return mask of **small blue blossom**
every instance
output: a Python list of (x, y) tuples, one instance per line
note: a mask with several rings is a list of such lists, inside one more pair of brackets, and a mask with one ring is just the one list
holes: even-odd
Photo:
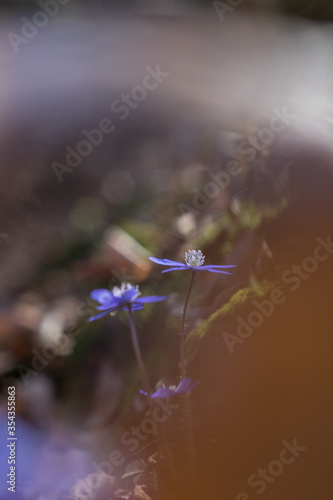
[(154, 257), (149, 257), (150, 260), (158, 264), (165, 266), (170, 266), (170, 268), (161, 272), (164, 273), (172, 271), (185, 270), (191, 269), (194, 271), (206, 271), (216, 273), (232, 274), (228, 272), (219, 269), (237, 267), (234, 265), (203, 265), (205, 258), (201, 250), (190, 250), (185, 253), (185, 263), (174, 261), (167, 259), (158, 259)]
[(89, 321), (95, 320), (109, 313), (114, 313), (120, 310), (124, 310), (129, 311), (129, 306), (132, 311), (142, 309), (145, 303), (159, 302), (165, 300), (168, 296), (157, 296), (139, 297), (141, 294), (138, 287), (128, 283), (121, 283), (120, 287), (115, 286), (111, 291), (104, 289), (96, 289), (92, 291), (91, 298), (101, 304), (96, 308), (104, 312), (90, 318)]
[[(177, 386), (171, 386), (167, 387), (163, 385), (154, 393), (151, 396), (151, 398), (160, 399), (165, 399), (176, 395), (189, 393), (190, 391), (200, 383), (200, 381), (197, 381), (192, 384), (192, 378), (182, 378)], [(148, 395), (148, 393), (140, 389), (140, 393), (146, 396)]]

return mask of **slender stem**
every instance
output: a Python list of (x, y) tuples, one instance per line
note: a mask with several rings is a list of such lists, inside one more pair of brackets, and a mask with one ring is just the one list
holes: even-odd
[(144, 365), (139, 345), (137, 334), (132, 312), (130, 304), (128, 306), (129, 320), (130, 327), (133, 346), (135, 353), (140, 372), (141, 377), (144, 388), (148, 395), (150, 401), (151, 403), (151, 391), (148, 379)]
[[(192, 412), (191, 403), (189, 394), (184, 394), (183, 398), (181, 411), (183, 423), (185, 430), (187, 449), (188, 456), (187, 459), (187, 471), (189, 475), (185, 480), (186, 487), (191, 489), (195, 485), (196, 479), (196, 468), (195, 447), (193, 431)], [(195, 271), (192, 270), (190, 282), (185, 301), (181, 325), (180, 340), (180, 350), (181, 378), (186, 378), (185, 340), (186, 337), (185, 332), (185, 326), (187, 309), (195, 275)]]
[(197, 474), (196, 471), (196, 453), (194, 436), (192, 407), (191, 403), (190, 394), (185, 394), (183, 397), (183, 402), (182, 411), (186, 433), (187, 451), (188, 452), (187, 461), (190, 478), (190, 484), (188, 485), (191, 489), (191, 485), (194, 487), (196, 483)]
[(181, 372), (181, 376), (182, 378), (186, 378), (186, 371), (185, 348), (185, 325), (187, 309), (190, 295), (192, 288), (195, 275), (195, 271), (191, 270), (191, 278), (187, 294), (185, 301), (182, 319), (180, 337), (180, 356)]

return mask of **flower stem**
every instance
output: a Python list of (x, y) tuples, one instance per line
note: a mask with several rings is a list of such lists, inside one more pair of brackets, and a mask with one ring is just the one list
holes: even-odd
[(182, 319), (180, 337), (180, 356), (181, 374), (181, 378), (186, 378), (186, 371), (185, 348), (185, 325), (187, 309), (190, 295), (192, 288), (195, 275), (195, 271), (191, 270), (191, 278), (187, 294), (185, 301)]
[(130, 304), (128, 307), (129, 319), (129, 323), (130, 327), (133, 346), (135, 353), (140, 372), (141, 378), (145, 391), (147, 392), (150, 403), (151, 403), (151, 391), (148, 379), (144, 365), (141, 353), (139, 344), (135, 325), (131, 308)]
[[(190, 398), (190, 394), (184, 394), (182, 401), (182, 407), (181, 412), (186, 439), (187, 451), (187, 471), (189, 475), (185, 480), (187, 488), (191, 488), (191, 485), (194, 486), (196, 479), (196, 457), (193, 430), (192, 411)], [(186, 338), (185, 331), (185, 326), (187, 309), (195, 275), (195, 271), (192, 270), (190, 282), (185, 301), (181, 325), (180, 340), (180, 354), (181, 378), (186, 378), (185, 338)]]

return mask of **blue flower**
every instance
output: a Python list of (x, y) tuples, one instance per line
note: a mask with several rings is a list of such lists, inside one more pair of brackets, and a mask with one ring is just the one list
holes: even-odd
[(96, 308), (104, 312), (90, 318), (89, 321), (95, 320), (109, 313), (114, 313), (120, 310), (124, 310), (129, 311), (129, 307), (133, 311), (138, 310), (143, 308), (145, 303), (151, 303), (165, 300), (168, 296), (157, 296), (139, 297), (141, 294), (138, 287), (128, 283), (122, 283), (120, 287), (115, 286), (111, 291), (104, 289), (96, 289), (92, 291), (91, 298), (101, 304)]
[(170, 266), (170, 268), (166, 270), (162, 271), (162, 273), (179, 270), (186, 270), (191, 269), (194, 271), (206, 271), (216, 273), (232, 274), (228, 272), (219, 269), (225, 268), (229, 268), (236, 267), (235, 265), (203, 265), (205, 258), (201, 250), (190, 250), (185, 253), (185, 263), (174, 261), (167, 259), (158, 259), (153, 257), (149, 257), (150, 260), (158, 264), (166, 266)]
[[(154, 393), (151, 396), (151, 398), (160, 399), (165, 399), (176, 395), (189, 393), (190, 391), (200, 383), (200, 380), (193, 383), (191, 378), (182, 378), (177, 386), (171, 386), (167, 387), (163, 385)], [(140, 389), (140, 393), (146, 396), (148, 395), (148, 393)]]

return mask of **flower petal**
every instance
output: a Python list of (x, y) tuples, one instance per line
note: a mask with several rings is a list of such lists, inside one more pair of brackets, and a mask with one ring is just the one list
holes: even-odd
[(232, 273), (225, 271), (217, 270), (213, 269), (215, 268), (203, 269), (199, 267), (195, 268), (192, 268), (196, 271), (203, 271), (216, 273), (220, 273), (227, 274), (231, 275)]
[[(140, 310), (144, 308), (144, 304), (136, 304), (136, 302), (135, 302), (131, 304), (131, 311)], [(122, 310), (129, 311), (129, 309), (128, 305), (123, 305), (125, 306), (121, 307)]]
[(190, 378), (185, 378), (181, 380), (178, 385), (175, 392), (177, 394), (185, 394), (189, 392), (201, 382), (200, 380), (192, 384), (192, 379)]
[(185, 265), (182, 267), (175, 267), (162, 271), (162, 273), (164, 273), (172, 271), (184, 270), (191, 269), (196, 269), (189, 266)]
[(145, 297), (141, 297), (137, 298), (134, 302), (134, 304), (140, 303), (142, 304), (146, 303), (150, 303), (162, 301), (168, 298), (168, 296), (149, 296)]
[(182, 379), (181, 379), (175, 391), (177, 394), (184, 393), (188, 392), (192, 382), (192, 379), (190, 378), (184, 378)]
[(110, 312), (112, 312), (112, 310), (108, 310), (104, 312), (94, 316), (88, 319), (89, 322), (91, 322), (102, 317), (106, 315)]
[(195, 382), (191, 385), (190, 390), (191, 391), (202, 381), (200, 380), (199, 380)]
[(106, 289), (96, 289), (92, 291), (90, 296), (91, 296), (92, 299), (100, 303), (100, 304), (104, 304), (113, 300), (114, 298), (113, 294), (108, 290)]
[(164, 399), (175, 395), (175, 391), (168, 388), (160, 388), (154, 393), (153, 393), (151, 397), (154, 398)]
[(236, 267), (236, 265), (206, 265), (202, 266), (198, 266), (197, 269), (206, 270), (212, 269), (212, 268), (216, 269), (229, 268)]
[(119, 303), (123, 304), (130, 303), (138, 296), (138, 294), (137, 290), (133, 288), (133, 289), (128, 290), (125, 292), (123, 294), (120, 298)]
[(225, 274), (232, 275), (232, 273), (225, 271), (217, 270), (213, 269), (209, 269), (211, 270), (208, 270), (208, 272), (219, 273)]
[(167, 259), (158, 259), (153, 257), (149, 257), (150, 260), (158, 264), (166, 266), (170, 266), (170, 265), (182, 267), (186, 265), (185, 264), (180, 262), (174, 261)]
[(114, 300), (99, 306), (97, 306), (97, 310), (102, 310), (111, 309), (109, 310), (117, 308), (121, 302), (119, 298), (114, 297)]

